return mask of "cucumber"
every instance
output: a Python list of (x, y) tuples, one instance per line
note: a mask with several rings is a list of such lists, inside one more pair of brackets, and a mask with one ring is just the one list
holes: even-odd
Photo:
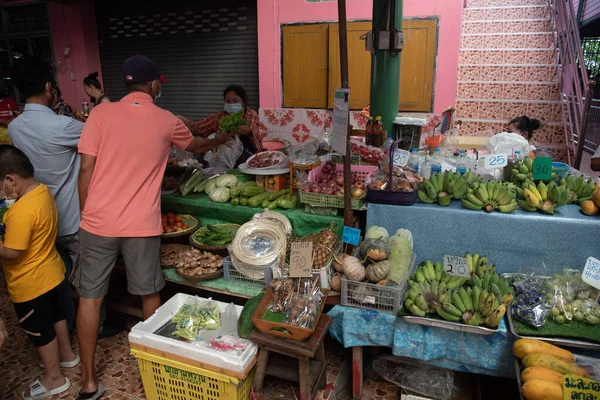
[(191, 176), (185, 183), (181, 185), (179, 189), (183, 196), (187, 195), (193, 191), (197, 185), (199, 185), (204, 178), (204, 175), (201, 169), (197, 169), (193, 171)]
[(277, 199), (272, 201), (271, 201), (268, 206), (268, 209), (271, 210), (278, 208), (278, 201)]
[(262, 292), (257, 295), (251, 298), (246, 302), (238, 320), (238, 324), (237, 328), (238, 336), (243, 338), (248, 339), (250, 335), (254, 328), (251, 318), (263, 297), (265, 292)]
[(240, 199), (240, 205), (245, 206), (249, 205), (248, 204), (249, 197), (243, 196), (241, 196)]
[(288, 191), (285, 189), (280, 191), (272, 193), (271, 194), (268, 199), (270, 200), (268, 201), (273, 201), (281, 197), (282, 196), (286, 195)]
[(268, 208), (268, 207), (270, 204), (269, 198), (268, 198), (264, 200), (263, 201), (261, 205), (262, 208)]
[(251, 197), (261, 194), (265, 192), (265, 189), (261, 187), (255, 186), (247, 186), (242, 189), (241, 194), (242, 196)]
[(231, 200), (231, 204), (232, 206), (236, 206), (240, 204), (240, 198), (238, 197), (236, 197)]
[(265, 192), (267, 193), (258, 194), (250, 198), (248, 202), (248, 206), (253, 207), (259, 207), (264, 200), (267, 199), (270, 194), (269, 192)]
[(297, 203), (297, 196), (292, 196), (290, 197), (286, 196), (279, 199), (278, 200), (278, 206), (285, 209), (292, 209), (296, 207)]
[(237, 197), (241, 194), (243, 189), (245, 188), (256, 187), (256, 183), (254, 182), (246, 182), (244, 183), (238, 183), (235, 187), (231, 189), (230, 194), (233, 197)]

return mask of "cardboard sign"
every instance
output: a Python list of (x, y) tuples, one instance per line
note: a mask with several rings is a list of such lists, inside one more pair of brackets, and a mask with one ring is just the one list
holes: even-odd
[(532, 174), (534, 180), (547, 180), (551, 179), (552, 175), (552, 159), (549, 157), (536, 157), (533, 162), (533, 169)]
[(563, 386), (563, 399), (566, 400), (578, 399), (587, 400), (596, 400), (600, 399), (600, 383), (594, 380), (573, 375), (565, 375)]
[(313, 250), (313, 242), (294, 242), (291, 244), (290, 255), (290, 277), (294, 278), (307, 277), (311, 277), (311, 271), (313, 262), (312, 258)]
[(352, 228), (353, 227), (344, 226), (342, 240), (343, 243), (347, 243), (356, 246), (358, 246), (360, 239), (360, 229)]
[(394, 153), (393, 161), (394, 165), (401, 166), (399, 167), (404, 167), (408, 164), (410, 155), (410, 152), (406, 150), (402, 149), (396, 149)]
[(443, 258), (443, 268), (445, 272), (449, 275), (471, 279), (470, 271), (467, 259), (463, 257), (445, 255)]
[(588, 257), (584, 268), (582, 274), (582, 280), (589, 285), (597, 289), (600, 289), (600, 260), (593, 257)]

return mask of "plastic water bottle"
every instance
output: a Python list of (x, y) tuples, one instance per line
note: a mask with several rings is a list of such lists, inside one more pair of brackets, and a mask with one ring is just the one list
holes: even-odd
[(441, 173), (442, 169), (442, 160), (441, 153), (439, 148), (435, 148), (434, 154), (431, 160), (431, 173), (434, 174)]
[(408, 167), (412, 169), (416, 172), (418, 172), (419, 171), (420, 157), (418, 154), (418, 152), (417, 148), (412, 148), (408, 163)]
[(381, 149), (385, 152), (389, 152), (392, 144), (393, 144), (394, 141), (391, 133), (388, 133), (387, 135), (387, 139), (386, 139), (381, 147)]
[(466, 151), (464, 150), (460, 150), (459, 156), (457, 164), (456, 171), (458, 174), (463, 175), (467, 172), (466, 155)]
[(429, 179), (431, 175), (432, 171), (432, 168), (430, 160), (428, 159), (428, 155), (426, 154), (424, 158), (423, 162), (419, 171), (419, 176), (423, 177), (425, 179)]

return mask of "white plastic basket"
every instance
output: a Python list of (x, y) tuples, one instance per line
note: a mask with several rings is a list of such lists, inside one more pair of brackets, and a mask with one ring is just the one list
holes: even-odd
[(256, 272), (247, 271), (243, 273), (236, 269), (232, 261), (230, 256), (223, 258), (223, 263), (224, 281), (235, 281), (256, 286), (267, 287), (272, 279), (272, 272), (270, 266), (265, 266), (264, 271)]
[(385, 286), (367, 282), (349, 280), (346, 276), (342, 276), (341, 289), (341, 305), (369, 309), (392, 314), (396, 314), (402, 307), (403, 301), (408, 279), (412, 276), (416, 267), (416, 255), (413, 253), (411, 265), (405, 281), (399, 282), (397, 286)]
[[(205, 364), (209, 364), (217, 369), (225, 369), (242, 373), (254, 362), (257, 351), (257, 345), (253, 343), (248, 346), (242, 354), (238, 356), (190, 343), (158, 335), (154, 333), (172, 319), (187, 299), (206, 301), (205, 299), (181, 293), (178, 293), (163, 305), (148, 319), (135, 325), (128, 336), (131, 347), (139, 349), (145, 352), (163, 357), (169, 357), (165, 354), (173, 354), (185, 360), (190, 360), (193, 365), (194, 360), (200, 360)], [(228, 304), (221, 302), (215, 301), (221, 313), (223, 313)], [(236, 305), (238, 317), (244, 307)]]

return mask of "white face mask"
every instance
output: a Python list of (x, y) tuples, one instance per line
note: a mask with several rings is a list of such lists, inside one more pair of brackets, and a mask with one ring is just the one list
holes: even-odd
[(224, 105), (224, 109), (229, 115), (235, 114), (243, 110), (243, 108), (242, 104), (238, 103), (228, 104), (230, 103), (225, 103)]
[(0, 196), (3, 200), (0, 201), (4, 206), (6, 208), (10, 208), (16, 201), (18, 196), (17, 195), (14, 186), (13, 189), (13, 195), (12, 193), (10, 200), (8, 197), (5, 191), (4, 192), (6, 182), (6, 178), (5, 178), (3, 183), (3, 187), (1, 191), (0, 192)]

